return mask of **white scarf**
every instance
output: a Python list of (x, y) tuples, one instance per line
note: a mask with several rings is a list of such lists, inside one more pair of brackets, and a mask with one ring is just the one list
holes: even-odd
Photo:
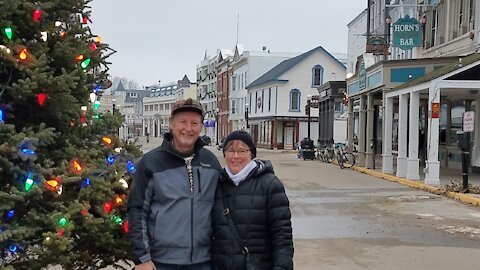
[(234, 175), (226, 165), (225, 170), (229, 176), (236, 186), (238, 186), (241, 181), (245, 180), (250, 173), (252, 171), (256, 168), (257, 164), (254, 160), (251, 160), (241, 171)]

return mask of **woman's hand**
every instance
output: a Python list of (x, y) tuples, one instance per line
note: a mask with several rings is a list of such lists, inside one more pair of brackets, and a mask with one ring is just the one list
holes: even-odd
[(156, 268), (152, 261), (151, 260), (146, 262), (135, 266), (135, 270), (156, 270)]

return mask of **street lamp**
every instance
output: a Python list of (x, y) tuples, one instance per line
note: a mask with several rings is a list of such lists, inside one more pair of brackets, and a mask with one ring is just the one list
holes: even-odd
[(216, 144), (218, 147), (219, 143), (219, 131), (218, 118), (220, 117), (218, 117), (220, 110), (217, 106), (216, 110), (215, 119), (216, 135)]
[(246, 103), (245, 106), (245, 111), (246, 127), (247, 131), (249, 131), (249, 122), (248, 124), (249, 116), (249, 103)]
[(307, 133), (309, 141), (310, 139), (310, 133), (311, 127), (310, 129), (311, 121), (311, 113), (310, 115), (311, 107), (311, 100), (312, 96), (310, 95), (308, 95), (307, 98), (306, 112), (308, 117), (308, 131)]
[(112, 100), (113, 110), (112, 114), (115, 114), (115, 108), (116, 104), (114, 103), (116, 103), (116, 99), (114, 97)]

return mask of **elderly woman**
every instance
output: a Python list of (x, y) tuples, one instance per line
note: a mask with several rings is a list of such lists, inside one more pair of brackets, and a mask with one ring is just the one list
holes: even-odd
[(281, 181), (275, 176), (272, 165), (269, 161), (253, 160), (256, 156), (256, 148), (250, 135), (244, 131), (234, 131), (225, 138), (223, 150), (226, 165), (217, 188), (213, 210), (214, 238), (212, 249), (215, 269), (222, 270), (280, 270), (293, 269), (293, 248), (291, 218), (288, 199)]

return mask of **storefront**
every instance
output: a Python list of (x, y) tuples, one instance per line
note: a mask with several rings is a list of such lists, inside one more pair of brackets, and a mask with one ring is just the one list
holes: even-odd
[[(356, 74), (347, 80), (347, 90), (349, 101), (348, 122), (348, 145), (351, 150), (355, 142), (359, 144), (356, 146), (358, 150), (358, 164), (367, 168), (382, 168), (382, 159), (381, 152), (384, 134), (383, 123), (383, 117), (384, 113), (383, 104), (384, 95), (396, 87), (424, 76), (426, 74), (441, 68), (457, 60), (457, 57), (439, 58), (430, 58), (403, 60), (385, 61), (380, 62), (369, 67), (366, 67), (364, 59), (361, 55), (357, 62)], [(427, 108), (419, 109), (422, 104), (426, 105), (426, 101), (419, 100), (417, 106), (417, 110), (426, 112)], [(399, 123), (398, 129), (405, 133), (407, 129)], [(417, 123), (420, 119), (420, 114), (416, 115)], [(392, 104), (392, 109), (397, 105)]]
[[(458, 132), (462, 130), (462, 114), (466, 111), (473, 111), (475, 116), (475, 126), (480, 127), (480, 110), (477, 109), (480, 103), (480, 54), (474, 54), (467, 57), (455, 57), (456, 61), (444, 67), (431, 72), (418, 79), (395, 88), (385, 94), (385, 105), (384, 134), (385, 142), (383, 146), (383, 166), (382, 171), (386, 173), (395, 173), (400, 177), (416, 180), (425, 172), (424, 180), (425, 184), (436, 185), (440, 184), (440, 167), (459, 168), (460, 152), (457, 143)], [(471, 149), (466, 149), (472, 152), (471, 164), (475, 168), (480, 167), (480, 153), (479, 148), (480, 134), (475, 127), (475, 131), (471, 135)], [(421, 140), (417, 140), (423, 129), (425, 133), (425, 143)], [(423, 155), (425, 156), (425, 166), (420, 162)], [(425, 154), (419, 153), (424, 144)], [(395, 140), (397, 142), (396, 151), (394, 145)]]

